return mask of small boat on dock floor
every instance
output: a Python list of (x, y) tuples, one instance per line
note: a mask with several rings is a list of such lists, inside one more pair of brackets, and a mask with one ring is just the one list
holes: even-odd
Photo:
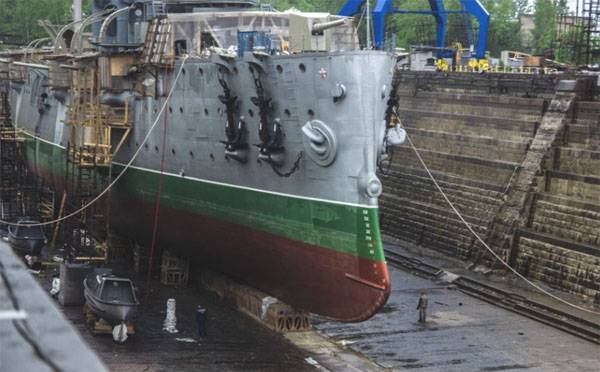
[(46, 242), (46, 237), (42, 227), (38, 225), (36, 226), (39, 222), (30, 218), (22, 218), (18, 220), (18, 226), (8, 226), (8, 241), (17, 252), (33, 256), (39, 256)]
[(84, 281), (84, 294), (87, 305), (94, 314), (108, 322), (119, 323), (129, 320), (134, 314), (139, 304), (135, 292), (133, 284), (130, 279), (114, 276), (111, 269), (95, 269), (93, 272), (87, 275)]

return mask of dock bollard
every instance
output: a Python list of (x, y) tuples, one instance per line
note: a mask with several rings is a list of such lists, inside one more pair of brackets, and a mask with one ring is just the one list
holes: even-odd
[(203, 308), (199, 305), (196, 311), (196, 318), (198, 329), (198, 333), (200, 337), (206, 337), (207, 335), (207, 310)]
[(83, 283), (86, 277), (92, 270), (91, 266), (84, 264), (67, 263), (63, 262), (60, 266), (60, 272), (59, 276), (60, 282), (60, 290), (58, 293), (58, 301), (63, 306), (80, 306), (85, 304), (84, 289)]
[(163, 330), (172, 333), (177, 333), (178, 331), (176, 328), (177, 319), (176, 316), (176, 303), (175, 299), (168, 299), (167, 304), (167, 312), (166, 317), (163, 323)]

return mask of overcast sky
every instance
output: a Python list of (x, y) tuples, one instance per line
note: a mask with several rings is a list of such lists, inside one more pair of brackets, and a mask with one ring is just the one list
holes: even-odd
[[(581, 0), (567, 0), (568, 2), (569, 8), (570, 6), (571, 11), (575, 11), (576, 10), (577, 2), (579, 1), (581, 8), (583, 1)], [(529, 0), (530, 5), (531, 4), (535, 3), (536, 0)]]
[[(573, 11), (577, 10), (576, 9), (577, 2), (578, 0), (568, 0), (570, 9)], [(583, 2), (579, 0), (580, 3), (582, 3)]]
[[(570, 10), (574, 12), (576, 10), (577, 6), (577, 2), (579, 1), (580, 5), (580, 9), (579, 11), (581, 15), (581, 9), (583, 1), (584, 0), (567, 0)], [(536, 0), (529, 0), (530, 5), (531, 4), (534, 4)]]

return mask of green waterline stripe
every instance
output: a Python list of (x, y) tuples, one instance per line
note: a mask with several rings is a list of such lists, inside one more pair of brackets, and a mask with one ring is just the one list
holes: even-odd
[[(286, 197), (295, 198), (333, 204), (350, 206), (360, 208), (365, 208), (378, 209), (378, 206), (336, 201), (290, 194), (260, 189), (232, 184), (187, 176), (183, 177), (178, 174), (157, 170), (131, 165), (130, 168), (172, 177), (182, 178), (193, 181), (207, 183), (215, 185), (229, 187), (251, 191)], [(32, 134), (26, 131), (23, 132), (33, 138), (62, 149), (66, 149), (67, 148)], [(125, 163), (113, 161), (113, 164), (123, 167), (126, 167)]]
[[(260, 189), (215, 181), (197, 178), (196, 177), (184, 176), (177, 174), (136, 166), (131, 165), (130, 168), (138, 170), (171, 177), (205, 183), (214, 185), (239, 189), (243, 190), (284, 197), (331, 204), (347, 206), (351, 207), (369, 209), (378, 209), (378, 206), (367, 205), (329, 200), (284, 193)], [(112, 163), (125, 168), (126, 164), (117, 162)]]
[[(375, 261), (384, 261), (379, 224), (378, 209), (370, 209), (341, 205), (323, 203), (268, 194), (199, 182), (191, 182), (182, 177), (165, 177), (160, 199), (161, 204), (172, 209), (218, 220), (226, 221), (312, 245)], [(125, 196), (137, 199), (144, 203), (155, 203), (159, 174), (136, 169), (131, 169), (123, 183), (117, 190)]]
[[(380, 234), (378, 210), (377, 206), (367, 206), (265, 191), (242, 186), (238, 186), (168, 173), (164, 173), (167, 192), (160, 198), (164, 204), (178, 210), (185, 211), (235, 223), (302, 242), (375, 261), (385, 261)], [(118, 191), (124, 191), (135, 198), (144, 200), (149, 197), (154, 200), (156, 191), (152, 187), (162, 172), (144, 168), (132, 166), (117, 186)], [(46, 168), (54, 173), (59, 173), (64, 166), (51, 160), (59, 156), (52, 148), (58, 149), (63, 157), (65, 149), (49, 141), (30, 135), (35, 140), (27, 141), (28, 154), (41, 168)], [(231, 205), (230, 200), (240, 198), (237, 206)], [(195, 195), (202, 190), (207, 195), (199, 198)], [(115, 162), (116, 168), (123, 168), (125, 164)], [(177, 190), (167, 191), (173, 186)]]

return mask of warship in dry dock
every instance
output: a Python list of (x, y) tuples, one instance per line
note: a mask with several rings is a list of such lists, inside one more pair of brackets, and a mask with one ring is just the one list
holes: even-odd
[(390, 94), (395, 59), (390, 53), (360, 49), (355, 19), (322, 13), (278, 12), (261, 7), (254, 1), (152, 1), (94, 0), (92, 14), (63, 27), (53, 36), (53, 46), (29, 55), (27, 50), (4, 53), (0, 68), (7, 72), (13, 125), (25, 132), (27, 166), (61, 193), (72, 185), (73, 180), (124, 173), (111, 191), (111, 227), (143, 244), (152, 238), (156, 201), (160, 202), (160, 218), (156, 225), (158, 243), (199, 263), (242, 280), (298, 308), (343, 321), (361, 321), (373, 316), (384, 304), (390, 292), (390, 281), (384, 257), (378, 218), (378, 198), (383, 190), (375, 170), (384, 151), (386, 132), (385, 114)]

